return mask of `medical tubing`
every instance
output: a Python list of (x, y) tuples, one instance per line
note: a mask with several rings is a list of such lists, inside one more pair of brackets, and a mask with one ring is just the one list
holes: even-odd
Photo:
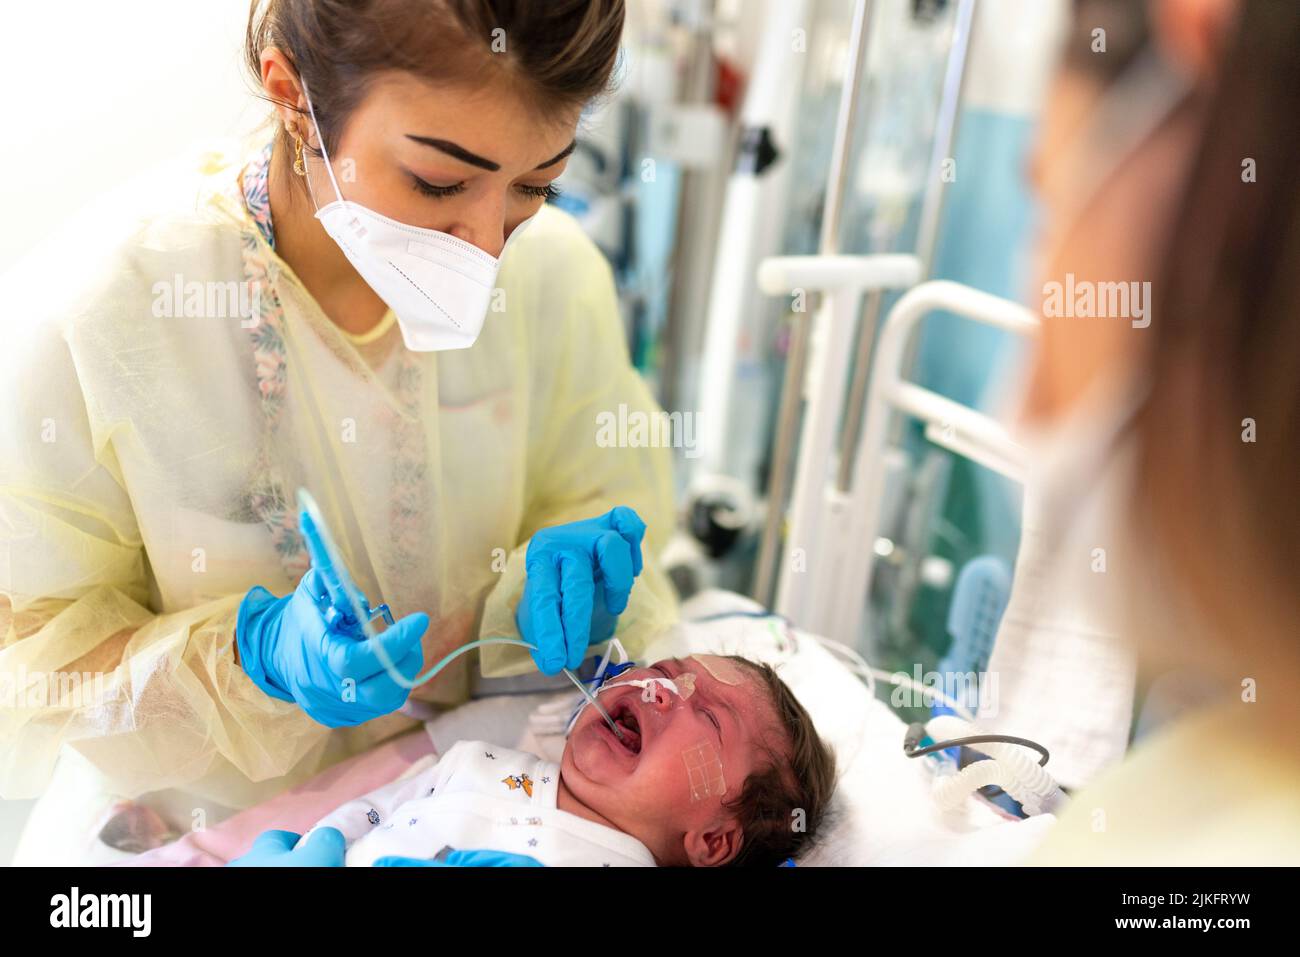
[[(501, 643), (515, 645), (535, 651), (537, 647), (520, 639), (504, 637), (489, 637), (469, 642), (455, 649), (449, 653), (424, 674), (414, 679), (408, 679), (400, 673), (380, 642), (374, 642), (374, 649), (377, 656), (394, 682), (403, 687), (413, 689), (432, 679), (455, 658), (473, 649), (484, 645)], [(564, 672), (581, 690), (586, 691), (581, 682), (567, 667)]]
[[(872, 667), (866, 659), (851, 646), (823, 636), (809, 635), (818, 644), (847, 663), (850, 668), (866, 685), (870, 695), (875, 698), (878, 679), (920, 694), (923, 701), (936, 701), (946, 706), (967, 720), (973, 720), (974, 715), (966, 705), (940, 690), (921, 683), (902, 672), (891, 672)], [(733, 617), (778, 619), (788, 628), (794, 627), (789, 619), (775, 612), (764, 609), (725, 611), (692, 619), (696, 624)]]
[(937, 701), (950, 708), (963, 718), (973, 720), (973, 714), (967, 706), (936, 688), (930, 687), (901, 672), (888, 672), (882, 669), (870, 668), (869, 671), (881, 680), (898, 687), (905, 688), (920, 695), (923, 702)]
[(449, 653), (423, 675), (412, 680), (404, 677), (391, 660), (381, 642), (377, 641), (372, 642), (377, 656), (394, 682), (408, 689), (413, 689), (432, 679), (455, 658), (473, 649), (484, 645), (501, 643), (515, 645), (535, 650), (535, 646), (519, 639), (500, 637), (489, 637), (470, 642), (455, 649)]
[[(936, 787), (936, 795), (948, 795), (953, 789), (964, 788), (963, 794), (989, 784), (997, 784), (1021, 804), (1027, 814), (1033, 815), (1052, 810), (1063, 798), (1059, 785), (1047, 771), (1030, 757), (1031, 752), (1018, 745), (990, 743), (980, 745), (979, 750), (993, 760), (975, 762), (957, 775), (947, 778), (942, 785)], [(981, 730), (954, 716), (944, 715), (932, 719), (927, 725), (927, 731), (931, 736), (940, 738), (959, 737)], [(982, 765), (995, 765), (999, 772), (994, 776), (991, 770), (974, 771)], [(976, 779), (982, 783), (971, 785)]]
[(624, 734), (607, 710), (598, 703), (595, 696), (570, 669), (566, 668), (564, 672), (570, 679), (587, 700), (606, 721), (614, 733), (620, 740), (624, 740)]
[[(1030, 813), (1040, 813), (1041, 802), (1050, 800), (1059, 793), (1059, 787), (1053, 778), (1034, 760), (1030, 758), (1030, 752), (1020, 746), (993, 742), (979, 745), (979, 750), (1007, 769), (1008, 786), (1003, 787)], [(972, 733), (979, 734), (982, 730), (954, 716), (944, 715), (933, 718), (927, 725), (927, 733), (940, 738), (961, 737)]]
[(1059, 785), (1024, 749), (1012, 745), (990, 744), (986, 752), (1000, 764), (1010, 769), (1010, 780), (1003, 788), (1021, 804), (1026, 814), (1034, 815), (1053, 810), (1063, 800)]
[[(1029, 739), (1011, 735), (989, 734), (976, 734), (956, 738), (943, 740), (925, 747), (917, 747), (914, 743), (909, 746), (905, 740), (905, 750), (908, 757), (915, 758), (961, 746), (972, 747), (978, 745), (1001, 743), (1017, 745), (1035, 750), (1040, 754), (1039, 766), (1046, 766), (1050, 756), (1046, 748), (1040, 744)], [(975, 750), (987, 750), (980, 747)]]
[[(449, 653), (424, 674), (413, 680), (407, 679), (398, 670), (381, 643), (377, 641), (373, 642), (375, 652), (391, 678), (399, 685), (408, 689), (413, 689), (432, 679), (455, 658), (471, 650), (485, 645), (498, 643), (516, 645), (535, 651), (537, 647), (520, 639), (501, 637), (488, 637), (470, 642), (455, 649)], [(616, 735), (622, 740), (623, 734), (606, 710), (597, 702), (594, 696), (571, 669), (565, 668), (563, 672), (611, 727)]]
[[(866, 683), (870, 696), (875, 697), (877, 675), (894, 684), (899, 684), (891, 673), (872, 668), (863, 656), (850, 646), (826, 637), (811, 635), (810, 637), (829, 651), (848, 661), (852, 669)], [(768, 609), (752, 610), (735, 609), (692, 618), (692, 622), (701, 624), (729, 618), (777, 619), (788, 629), (793, 630), (793, 623), (786, 617)], [(925, 691), (960, 713), (968, 716), (970, 712), (957, 702), (938, 691)]]
[(992, 785), (1000, 787), (1018, 801), (1019, 797), (1013, 793), (1012, 788), (1006, 778), (1010, 777), (996, 760), (982, 760), (971, 764), (956, 774), (937, 777), (933, 788), (933, 798), (944, 811), (951, 811), (957, 809), (971, 793), (983, 787)]

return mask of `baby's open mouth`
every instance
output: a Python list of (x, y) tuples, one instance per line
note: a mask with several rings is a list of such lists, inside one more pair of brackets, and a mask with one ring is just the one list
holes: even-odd
[(622, 746), (631, 754), (639, 754), (642, 745), (639, 721), (632, 707), (625, 701), (617, 704), (610, 711), (611, 716), (623, 735), (621, 742)]

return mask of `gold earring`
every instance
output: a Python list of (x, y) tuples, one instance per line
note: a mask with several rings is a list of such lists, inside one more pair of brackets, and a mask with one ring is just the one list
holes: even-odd
[(303, 144), (300, 138), (295, 137), (295, 158), (293, 168), (296, 175), (305, 176), (306, 172), (303, 160)]

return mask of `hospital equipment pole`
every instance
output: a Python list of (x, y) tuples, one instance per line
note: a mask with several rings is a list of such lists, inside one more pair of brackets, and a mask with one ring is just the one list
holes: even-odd
[[(915, 252), (921, 263), (921, 280), (931, 279), (933, 257), (947, 192), (944, 164), (953, 156), (953, 146), (965, 84), (974, 18), (975, 0), (960, 0), (953, 27), (953, 37), (946, 66), (915, 244)], [(845, 409), (837, 487), (846, 492), (852, 483), (852, 468), (861, 434), (872, 353), (880, 316), (881, 297), (878, 292), (869, 296), (857, 337), (854, 377)], [(903, 368), (912, 369), (917, 340), (913, 340)]]
[[(711, 253), (718, 233), (720, 213), (721, 174), (717, 169), (683, 166), (675, 219), (677, 224), (669, 272), (669, 306), (666, 312), (664, 341), (673, 345), (663, 350), (663, 363), (659, 373), (664, 404), (669, 409), (681, 407), (681, 356), (696, 334), (687, 324), (685, 317), (701, 315), (707, 299), (713, 263)], [(672, 4), (674, 20), (686, 31), (689, 41), (680, 66), (682, 72), (681, 91), (676, 106), (696, 108), (714, 101), (714, 55), (709, 39), (716, 15), (714, 0), (690, 0)]]
[[(975, 0), (961, 0), (954, 24), (953, 41), (945, 73), (925, 191), (919, 221), (915, 249), (923, 264), (922, 279), (932, 279), (933, 260), (948, 189), (948, 181), (943, 175), (943, 164), (954, 155), (953, 147), (965, 85), (974, 21)], [(902, 367), (908, 374), (914, 369), (921, 339), (918, 335), (909, 344)], [(891, 431), (891, 441), (897, 443), (902, 435), (903, 420), (896, 420)], [(845, 457), (852, 462), (858, 435), (855, 431), (853, 447)]]
[[(792, 323), (791, 343), (786, 366), (767, 499), (763, 538), (757, 565), (753, 597), (765, 605), (771, 605), (776, 555), (780, 545), (781, 528), (790, 481), (789, 463), (793, 457), (800, 412), (812, 313), (795, 313)], [(860, 90), (860, 79), (865, 67), (869, 36), (869, 20), (873, 4), (868, 0), (856, 0), (852, 25), (850, 47), (841, 94), (830, 177), (824, 206), (820, 242), (820, 255), (833, 256), (838, 252), (840, 219), (847, 180)]]
[(960, 0), (953, 28), (953, 38), (945, 73), (917, 236), (915, 250), (922, 263), (924, 280), (929, 278), (946, 194), (947, 181), (943, 174), (943, 164), (953, 156), (953, 147), (963, 94), (973, 26), (975, 0)]

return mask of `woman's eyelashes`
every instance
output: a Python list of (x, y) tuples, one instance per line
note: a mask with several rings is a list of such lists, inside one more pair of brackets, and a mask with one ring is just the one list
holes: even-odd
[(427, 182), (411, 173), (412, 184), (415, 190), (426, 196), (434, 198), (445, 198), (456, 195), (464, 191), (466, 187), (463, 182), (454, 184), (450, 186), (438, 186)]
[[(418, 192), (427, 197), (439, 199), (446, 198), (457, 195), (465, 191), (467, 185), (463, 182), (447, 186), (441, 186), (429, 183), (414, 174), (410, 174), (413, 188)], [(555, 200), (560, 194), (560, 190), (552, 183), (541, 186), (533, 186), (522, 184), (515, 186), (516, 190), (530, 199), (541, 199), (548, 202)]]
[(517, 188), (521, 193), (532, 198), (540, 198), (548, 202), (555, 200), (560, 195), (560, 191), (553, 183), (549, 183), (544, 186), (531, 186), (520, 184)]

